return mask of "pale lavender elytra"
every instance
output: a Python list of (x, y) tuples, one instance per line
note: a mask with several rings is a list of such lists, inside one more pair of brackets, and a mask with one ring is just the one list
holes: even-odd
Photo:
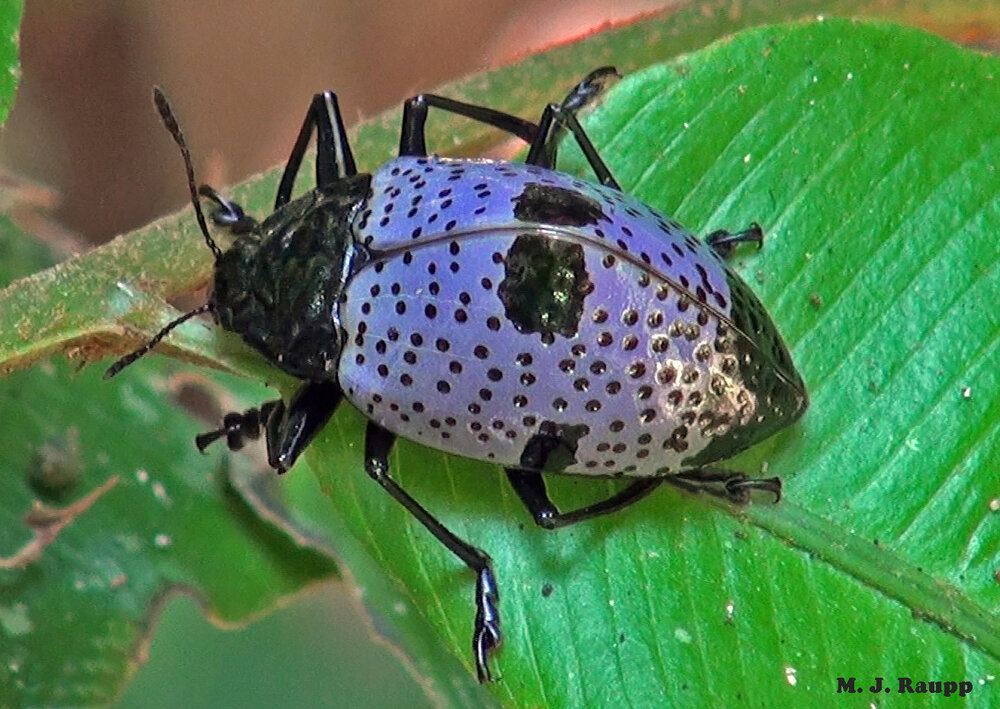
[[(624, 193), (536, 166), (482, 160), (400, 157), (374, 172), (370, 198), (358, 206), (351, 225), (357, 241), (373, 259), (352, 277), (339, 312), (347, 336), (338, 376), (346, 396), (367, 416), (394, 433), (444, 451), (507, 466), (526, 467), (525, 450), (534, 435), (554, 435), (568, 443), (568, 454), (546, 462), (544, 470), (581, 475), (655, 476), (691, 470), (731, 456), (794, 421), (806, 407), (805, 388), (773, 323), (753, 294), (712, 249), (671, 220)], [(509, 261), (518, 240), (533, 237), (558, 246), (577, 271), (567, 275), (566, 299), (580, 301), (568, 310), (562, 331), (520, 322), (511, 312), (511, 285), (522, 288), (530, 277), (511, 272)], [(514, 211), (528, 193), (557, 204), (561, 194), (591, 205), (590, 218), (561, 225), (542, 209), (543, 221), (527, 221)]]

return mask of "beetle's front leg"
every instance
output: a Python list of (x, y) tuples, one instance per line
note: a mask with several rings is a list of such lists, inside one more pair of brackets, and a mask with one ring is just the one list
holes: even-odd
[(342, 398), (340, 387), (333, 382), (310, 382), (303, 386), (287, 406), (280, 399), (265, 403), (259, 409), (253, 408), (240, 413), (230, 413), (225, 416), (221, 428), (197, 436), (195, 440), (197, 448), (202, 451), (213, 442), (224, 437), (230, 450), (239, 450), (248, 439), (259, 439), (260, 431), (264, 429), (269, 464), (280, 473), (287, 472), (332, 414)]

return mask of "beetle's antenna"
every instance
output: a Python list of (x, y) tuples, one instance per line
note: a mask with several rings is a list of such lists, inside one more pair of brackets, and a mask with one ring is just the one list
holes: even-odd
[(185, 165), (191, 201), (195, 210), (197, 220), (207, 244), (217, 260), (221, 255), (221, 250), (210, 236), (205, 218), (201, 207), (195, 180), (192, 160), (181, 130), (165, 95), (160, 87), (154, 86), (153, 93), (154, 103), (165, 126), (180, 149)]
[(112, 378), (125, 368), (130, 365), (153, 349), (166, 335), (176, 327), (194, 316), (214, 310), (212, 303), (207, 303), (179, 316), (164, 327), (146, 343), (131, 353), (120, 358), (104, 372), (103, 378), (108, 379)]

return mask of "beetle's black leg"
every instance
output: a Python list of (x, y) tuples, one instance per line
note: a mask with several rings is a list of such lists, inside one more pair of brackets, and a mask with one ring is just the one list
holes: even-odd
[(256, 220), (246, 214), (241, 206), (220, 194), (211, 186), (202, 184), (199, 188), (198, 194), (212, 201), (217, 207), (210, 215), (214, 223), (218, 226), (226, 228), (236, 235), (251, 232), (257, 225)]
[(702, 469), (666, 476), (665, 480), (685, 490), (706, 492), (715, 496), (725, 498), (736, 504), (745, 504), (749, 501), (751, 490), (761, 490), (773, 494), (776, 502), (780, 501), (782, 488), (781, 478), (775, 477), (759, 479), (751, 478), (742, 473)]
[(280, 473), (286, 472), (305, 449), (314, 436), (327, 421), (342, 398), (342, 393), (338, 385), (331, 382), (310, 382), (301, 388), (287, 407), (280, 399), (267, 402), (258, 409), (250, 409), (242, 413), (231, 413), (224, 416), (222, 428), (196, 436), (196, 446), (202, 451), (216, 440), (225, 437), (228, 447), (234, 451), (242, 447), (247, 439), (258, 439), (262, 427), (265, 433), (269, 464)]
[[(509, 133), (531, 144), (538, 140), (539, 125), (508, 113), (431, 94), (422, 94), (405, 101), (399, 155), (425, 157), (427, 153), (424, 128), (429, 107), (435, 107), (492, 126)], [(602, 67), (589, 74), (574, 87), (560, 105), (565, 111), (574, 113), (593, 103), (606, 88), (620, 76), (614, 67)], [(551, 142), (558, 142), (558, 129), (554, 129)]]
[(536, 524), (550, 530), (558, 528), (623, 509), (645, 497), (665, 480), (661, 477), (641, 478), (611, 497), (581, 508), (564, 513), (559, 511), (547, 494), (543, 477), (541, 473), (518, 468), (507, 468), (506, 473), (512, 487), (533, 517)]
[(708, 234), (705, 238), (706, 243), (714, 249), (719, 255), (726, 257), (730, 255), (735, 245), (741, 243), (754, 242), (758, 244), (758, 248), (762, 245), (764, 234), (759, 224), (752, 222), (748, 229), (735, 233), (731, 233), (726, 230), (718, 230)]
[[(575, 115), (581, 110), (596, 102), (606, 89), (622, 77), (614, 67), (606, 66), (592, 71), (569, 92), (561, 104), (553, 105), (553, 109), (557, 114), (561, 112)], [(540, 125), (539, 134), (534, 141), (527, 162), (552, 169), (556, 164), (556, 153), (566, 128), (565, 121), (553, 119), (557, 117), (547, 110), (548, 118), (544, 113)], [(595, 167), (595, 172), (601, 173)]]
[(429, 107), (435, 107), (492, 126), (516, 136), (529, 143), (533, 141), (538, 129), (536, 124), (513, 115), (485, 107), (462, 102), (432, 94), (422, 94), (406, 100), (404, 107), (399, 156), (427, 156), (425, 136), (425, 124)]
[(285, 168), (279, 187), (275, 203), (276, 210), (289, 202), (296, 177), (307, 149), (314, 126), (317, 131), (316, 187), (322, 187), (342, 178), (357, 174), (355, 162), (348, 141), (336, 95), (328, 91), (314, 96)]
[(620, 187), (575, 116), (575, 111), (567, 109), (557, 104), (548, 104), (540, 120), (538, 133), (532, 144), (525, 162), (551, 169), (555, 166), (557, 145), (562, 131), (567, 130), (573, 135), (598, 179), (604, 185), (620, 191)]
[(483, 683), (492, 679), (487, 661), (489, 653), (499, 646), (502, 640), (499, 615), (497, 607), (499, 596), (489, 557), (486, 553), (461, 539), (452, 533), (404, 490), (389, 475), (388, 455), (396, 436), (374, 422), (368, 422), (365, 437), (365, 467), (368, 474), (386, 490), (392, 498), (401, 504), (443, 544), (476, 573), (476, 614), (473, 639), (473, 648), (479, 681)]
[(289, 470), (314, 437), (328, 420), (342, 399), (342, 391), (335, 382), (309, 382), (299, 390), (287, 407), (283, 407), (283, 411), (272, 413), (268, 420), (266, 431), (268, 458), (269, 464), (281, 474)]

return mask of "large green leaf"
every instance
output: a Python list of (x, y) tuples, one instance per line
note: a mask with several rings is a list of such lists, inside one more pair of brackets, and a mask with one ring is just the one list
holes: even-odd
[[(1000, 316), (993, 305), (1000, 296), (1000, 85), (1000, 62), (898, 26), (829, 21), (752, 30), (711, 48), (626, 78), (588, 125), (626, 189), (702, 232), (760, 220), (769, 236), (764, 250), (744, 257), (741, 269), (779, 322), (810, 389), (813, 403), (805, 419), (733, 464), (786, 477), (788, 494), (780, 505), (757, 504), (744, 511), (664, 490), (627, 513), (550, 534), (533, 528), (494, 467), (441, 455), (403, 441), (392, 460), (394, 475), (453, 530), (485, 548), (495, 559), (508, 638), (499, 663), (505, 678), (491, 689), (513, 704), (531, 706), (778, 705), (832, 702), (839, 676), (857, 677), (866, 688), (875, 677), (972, 680), (981, 706), (1000, 665), (999, 587), (994, 577), (1000, 521), (989, 506), (998, 490), (997, 451)], [(468, 654), (472, 596), (470, 579), (446, 552), (426, 548), (427, 532), (389, 505), (363, 476), (344, 473), (358, 467), (362, 417), (345, 409), (308, 455), (348, 524), (420, 604), (455, 653)], [(566, 507), (592, 498), (610, 485), (561, 480), (552, 485)]]

